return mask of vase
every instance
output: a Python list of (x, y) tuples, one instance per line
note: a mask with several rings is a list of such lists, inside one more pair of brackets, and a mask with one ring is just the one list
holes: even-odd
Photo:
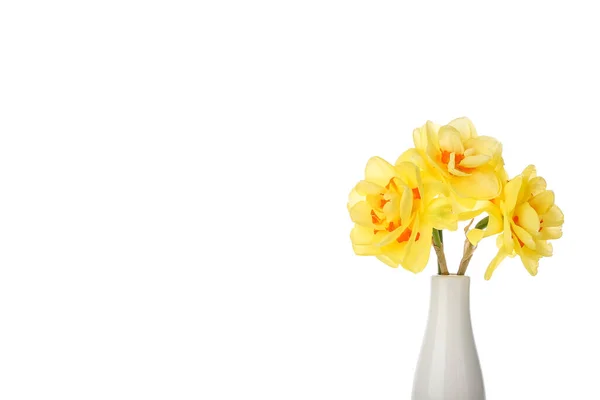
[(483, 379), (473, 334), (470, 313), (470, 278), (462, 275), (437, 275), (432, 277), (431, 284), (430, 304), (427, 324), (414, 378), (412, 400), (485, 400), (485, 393)]

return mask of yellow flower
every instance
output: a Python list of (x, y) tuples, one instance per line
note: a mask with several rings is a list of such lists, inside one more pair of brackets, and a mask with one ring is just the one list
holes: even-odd
[(538, 273), (539, 258), (552, 256), (553, 249), (548, 240), (559, 239), (562, 235), (562, 226), (565, 218), (559, 207), (554, 204), (554, 193), (546, 188), (546, 181), (541, 177), (537, 177), (534, 165), (529, 165), (522, 174), (511, 180), (505, 185), (502, 195), (490, 204), (494, 205), (486, 210), (490, 215), (490, 224), (484, 233), (479, 230), (470, 231), (468, 236), (470, 241), (475, 244), (484, 236), (489, 236), (501, 232), (497, 239), (499, 251), (486, 270), (485, 279), (489, 279), (499, 264), (508, 256), (512, 257), (518, 255), (528, 272), (534, 276)]
[(433, 175), (447, 182), (459, 197), (471, 200), (488, 200), (497, 197), (502, 189), (502, 184), (506, 177), (502, 155), (502, 144), (495, 139), (487, 136), (478, 136), (474, 126), (468, 118), (458, 118), (441, 127), (429, 121), (422, 127), (414, 130), (413, 137), (416, 150), (410, 150), (403, 155), (404, 159), (412, 159), (419, 163), (418, 159), (422, 157), (425, 165)]
[(373, 157), (368, 161), (365, 171), (365, 179), (359, 182), (350, 194), (348, 206), (350, 216), (355, 225), (351, 233), (352, 246), (356, 254), (374, 256), (391, 267), (397, 267), (401, 265), (406, 269), (416, 273), (424, 269), (429, 259), (432, 239), (432, 228), (456, 230), (457, 224), (448, 195), (448, 186), (429, 179), (423, 180), (419, 168), (413, 163), (400, 160), (394, 166), (379, 157)]

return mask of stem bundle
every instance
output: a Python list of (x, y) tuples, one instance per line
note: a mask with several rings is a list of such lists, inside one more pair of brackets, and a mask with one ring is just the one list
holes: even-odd
[[(438, 274), (443, 275), (449, 275), (447, 264), (444, 252), (442, 230), (433, 229), (433, 246), (437, 256), (438, 262)], [(457, 275), (465, 275), (468, 266), (478, 245), (473, 245), (468, 238), (465, 241), (463, 251), (463, 256), (460, 262)], [(477, 229), (485, 229), (489, 218), (487, 217), (480, 221), (476, 226)], [(466, 235), (474, 220), (471, 220), (464, 230)]]

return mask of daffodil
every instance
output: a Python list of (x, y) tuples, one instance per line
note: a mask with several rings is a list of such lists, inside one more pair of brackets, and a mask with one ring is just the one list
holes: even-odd
[(443, 126), (438, 125), (430, 121), (421, 127), (414, 130), (413, 135), (415, 149), (410, 150), (403, 155), (404, 160), (411, 159), (423, 168), (428, 168), (431, 174), (441, 180), (448, 183), (457, 196), (468, 201), (473, 205), (475, 201), (493, 199), (501, 193), (503, 182), (506, 178), (502, 156), (502, 144), (490, 136), (479, 136), (472, 122), (467, 118), (458, 118)]
[[(518, 176), (510, 181), (505, 170), (501, 143), (489, 136), (479, 136), (471, 121), (466, 118), (458, 118), (443, 126), (437, 125), (430, 121), (413, 131), (414, 147), (401, 154), (394, 165), (378, 157), (371, 158), (367, 163), (364, 180), (360, 181), (350, 193), (348, 208), (354, 226), (350, 235), (354, 251), (357, 255), (374, 256), (391, 267), (401, 267), (416, 273), (422, 271), (428, 263), (432, 244), (438, 259), (438, 274), (449, 275), (444, 249), (442, 230), (457, 230), (457, 221), (472, 220), (465, 229), (467, 236), (457, 274), (464, 275), (479, 242), (486, 237), (497, 235), (498, 252), (486, 270), (485, 279), (489, 279), (500, 263), (507, 257), (519, 256), (530, 275), (537, 275), (540, 258), (551, 256), (553, 249), (549, 241), (561, 237), (564, 218), (562, 211), (554, 203), (554, 193), (546, 188), (546, 180), (536, 175), (535, 167), (530, 165)], [(473, 229), (469, 230), (476, 217), (484, 213), (488, 216), (478, 221)]]
[(394, 166), (379, 157), (373, 157), (368, 161), (365, 171), (365, 179), (359, 182), (350, 193), (348, 207), (351, 218), (355, 225), (350, 234), (354, 251), (358, 255), (374, 256), (391, 267), (397, 267), (401, 265), (406, 269), (416, 273), (424, 269), (429, 259), (432, 241), (432, 228), (455, 230), (457, 226), (457, 219), (453, 213), (447, 185), (431, 179), (423, 179), (419, 167), (413, 163), (400, 160)]
[(469, 232), (468, 239), (475, 245), (482, 237), (500, 233), (497, 239), (499, 251), (486, 270), (485, 279), (489, 279), (497, 267), (507, 256), (512, 257), (518, 255), (528, 272), (535, 277), (537, 273), (540, 258), (552, 256), (553, 249), (549, 240), (557, 239), (562, 236), (562, 227), (564, 220), (564, 215), (558, 206), (554, 202), (554, 193), (546, 188), (546, 181), (541, 177), (537, 176), (535, 167), (531, 165), (524, 169), (522, 174), (511, 180), (506, 184), (500, 197), (494, 200), (486, 210), (490, 217), (490, 224), (486, 230), (474, 230)]

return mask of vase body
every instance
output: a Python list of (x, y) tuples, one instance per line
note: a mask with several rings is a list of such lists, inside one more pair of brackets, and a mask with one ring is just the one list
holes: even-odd
[(425, 334), (417, 364), (414, 380), (412, 400), (485, 400), (485, 395), (483, 379), (471, 325), (469, 292), (470, 288), (470, 278), (466, 276), (448, 275), (437, 275), (432, 277), (429, 313)]

